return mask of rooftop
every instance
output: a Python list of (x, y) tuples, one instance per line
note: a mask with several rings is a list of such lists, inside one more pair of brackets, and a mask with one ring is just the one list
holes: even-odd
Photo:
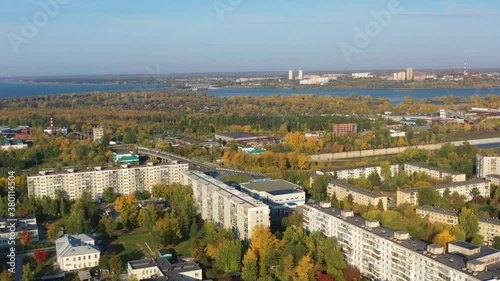
[(58, 257), (65, 257), (81, 255), (89, 254), (93, 254), (100, 253), (98, 246), (94, 245), (95, 241), (92, 237), (86, 234), (78, 234), (76, 235), (66, 235), (56, 240), (56, 249)]
[[(458, 211), (452, 210), (436, 207), (425, 205), (424, 206), (420, 206), (415, 209), (419, 210), (418, 209), (426, 211), (439, 213), (442, 214), (456, 216), (458, 217), (459, 213)], [(485, 223), (491, 224), (500, 225), (500, 219), (492, 218), (481, 216), (477, 216), (479, 221)]]
[(430, 244), (423, 241), (411, 238), (407, 240), (394, 240), (394, 235), (395, 231), (383, 227), (379, 227), (368, 229), (365, 226), (365, 219), (358, 215), (345, 218), (340, 216), (342, 210), (335, 208), (320, 208), (320, 202), (319, 202), (305, 204), (314, 208), (330, 216), (339, 217), (350, 224), (369, 232), (382, 238), (414, 252), (422, 256), (433, 260), (456, 270), (462, 272), (480, 280), (492, 280), (492, 278), (500, 276), (500, 262), (495, 263), (488, 266), (488, 271), (478, 272), (476, 276), (471, 272), (462, 270), (467, 267), (467, 262), (496, 253), (499, 250), (484, 246), (478, 246), (481, 250), (478, 254), (470, 256), (454, 253), (448, 253), (431, 256), (427, 253), (427, 246)]
[(199, 171), (186, 171), (185, 173), (194, 180), (201, 182), (204, 185), (216, 191), (224, 197), (227, 198), (241, 206), (248, 208), (268, 207), (267, 205), (255, 199), (250, 196), (231, 187)]
[(239, 184), (248, 189), (257, 191), (266, 192), (273, 195), (289, 194), (296, 193), (300, 193), (304, 192), (303, 188), (300, 186), (290, 182), (283, 180), (280, 179), (276, 180), (251, 181), (247, 183)]
[(216, 135), (235, 139), (252, 138), (268, 138), (265, 136), (263, 136), (251, 133), (243, 132), (230, 132), (226, 133), (216, 133)]
[(419, 163), (406, 163), (405, 166), (408, 165), (423, 168), (431, 170), (439, 171), (450, 174), (454, 175), (458, 175), (463, 174), (453, 170), (445, 169), (437, 167), (431, 166), (425, 164)]
[(351, 191), (354, 192), (358, 193), (374, 198), (387, 197), (382, 194), (359, 187), (356, 186), (337, 179), (330, 179), (330, 184), (336, 185)]
[[(97, 171), (115, 171), (120, 170), (125, 168), (122, 164), (121, 166), (105, 167), (90, 167), (86, 169), (82, 170), (78, 170), (70, 169), (63, 171), (40, 171), (39, 173), (35, 174), (30, 174), (27, 176), (32, 177), (51, 175), (61, 175), (79, 173), (89, 173)], [(177, 163), (169, 162), (162, 163), (164, 162), (160, 163), (153, 164), (139, 165), (127, 166), (127, 168), (132, 169), (145, 168), (153, 166), (159, 166), (157, 167), (164, 166), (174, 165), (181, 164), (187, 164), (185, 163), (181, 162)], [(45, 172), (45, 175), (41, 175), (40, 172)]]

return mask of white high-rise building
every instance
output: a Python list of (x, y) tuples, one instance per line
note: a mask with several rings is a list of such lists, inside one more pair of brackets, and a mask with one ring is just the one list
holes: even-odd
[(344, 211), (335, 208), (331, 208), (329, 203), (309, 203), (303, 206), (303, 219), (304, 227), (308, 232), (318, 231), (328, 237), (335, 237), (343, 251), (347, 263), (358, 268), (362, 274), (372, 280), (409, 280), (476, 281), (498, 281), (500, 277), (500, 251), (484, 246), (475, 245), (461, 241), (449, 242), (447, 252), (441, 245), (431, 244), (411, 238), (408, 232), (400, 231), (394, 231), (381, 227), (378, 221), (365, 220), (360, 216), (354, 216), (353, 211)]
[(289, 80), (293, 80), (294, 78), (293, 70), (289, 70), (288, 74), (288, 78)]
[(258, 225), (270, 226), (270, 211), (269, 206), (199, 171), (187, 171), (182, 174), (181, 184), (186, 185), (191, 187), (193, 191), (193, 200), (197, 209), (200, 214), (202, 219), (213, 222), (217, 226), (233, 229), (237, 236), (241, 239), (246, 240), (250, 240), (254, 228)]
[(303, 70), (299, 70), (298, 73), (298, 77), (296, 78), (300, 80), (304, 79), (304, 74)]
[(186, 163), (159, 163), (155, 165), (151, 162), (146, 165), (134, 166), (123, 165), (119, 167), (114, 167), (106, 168), (96, 167), (90, 169), (75, 171), (74, 169), (58, 172), (48, 172), (42, 171), (38, 174), (28, 175), (27, 179), (28, 191), (29, 196), (41, 197), (46, 196), (54, 199), (59, 191), (68, 198), (73, 200), (81, 197), (84, 192), (90, 192), (95, 201), (101, 199), (103, 193), (107, 188), (111, 188), (115, 193), (124, 194), (132, 194), (138, 191), (150, 191), (153, 185), (162, 183), (167, 185), (180, 182), (181, 172), (189, 170), (189, 165)]
[(482, 178), (484, 178), (489, 175), (496, 174), (500, 174), (500, 155), (498, 154), (479, 154), (476, 156), (477, 162), (477, 177)]

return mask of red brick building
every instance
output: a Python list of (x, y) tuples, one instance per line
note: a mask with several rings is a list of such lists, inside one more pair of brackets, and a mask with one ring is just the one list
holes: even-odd
[(333, 127), (333, 133), (338, 136), (344, 136), (350, 132), (357, 132), (357, 124), (355, 123), (349, 123), (345, 124), (334, 124)]

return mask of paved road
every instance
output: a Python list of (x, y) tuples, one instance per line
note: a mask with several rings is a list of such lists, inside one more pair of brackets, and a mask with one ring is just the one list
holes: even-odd
[(30, 255), (28, 254), (16, 254), (16, 261), (15, 276), (15, 280), (22, 280), (23, 270), (24, 259)]
[(184, 161), (190, 164), (191, 168), (197, 169), (199, 170), (203, 170), (207, 172), (212, 171), (223, 171), (228, 173), (237, 174), (246, 174), (252, 176), (266, 176), (263, 174), (238, 170), (233, 169), (223, 168), (215, 164), (197, 159), (193, 158), (188, 158), (174, 154), (160, 151), (156, 149), (151, 149), (143, 147), (136, 147), (139, 153), (153, 157), (170, 160)]

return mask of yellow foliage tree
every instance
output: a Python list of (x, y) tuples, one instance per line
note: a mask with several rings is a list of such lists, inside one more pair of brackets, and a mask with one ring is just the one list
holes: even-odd
[(302, 257), (299, 261), (295, 270), (295, 276), (294, 280), (301, 281), (308, 281), (309, 279), (309, 275), (311, 271), (313, 268), (313, 266), (310, 255), (307, 255)]
[(122, 209), (125, 204), (131, 204), (136, 201), (137, 201), (136, 197), (132, 194), (126, 194), (128, 195), (123, 195), (119, 197), (115, 200), (115, 204), (114, 208), (117, 212), (121, 212)]
[(280, 246), (279, 241), (270, 231), (269, 227), (262, 225), (257, 225), (253, 230), (251, 241), (250, 249), (254, 252), (259, 259), (263, 257), (265, 252), (269, 248), (273, 245)]
[(456, 240), (456, 237), (450, 234), (449, 230), (447, 228), (440, 233), (436, 235), (432, 241), (435, 245), (436, 244), (443, 246), (446, 251), (447, 248), (447, 244)]

